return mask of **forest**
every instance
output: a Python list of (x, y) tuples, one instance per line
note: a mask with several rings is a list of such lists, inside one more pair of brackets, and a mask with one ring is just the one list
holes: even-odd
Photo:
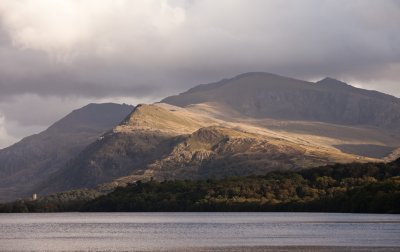
[(29, 200), (22, 200), (0, 205), (0, 212), (60, 212), (71, 211), (94, 212), (122, 212), (173, 211), (177, 212), (194, 211), (260, 211), (329, 212), (370, 213), (400, 213), (400, 160), (390, 163), (364, 163), (338, 164), (297, 171), (272, 172), (262, 176), (234, 177), (222, 179), (195, 180), (145, 181), (139, 181), (124, 187), (120, 187), (109, 193), (102, 193), (87, 189), (70, 191), (42, 197), (35, 201)]

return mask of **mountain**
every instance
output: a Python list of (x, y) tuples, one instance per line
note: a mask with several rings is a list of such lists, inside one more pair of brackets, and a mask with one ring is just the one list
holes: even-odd
[(243, 74), (230, 79), (225, 79), (215, 83), (199, 85), (181, 94), (165, 98), (162, 102), (182, 107), (198, 104), (212, 104), (229, 111), (230, 117), (242, 121), (244, 120), (273, 130), (309, 137), (313, 136), (312, 141), (317, 141), (325, 143), (347, 153), (375, 158), (383, 158), (390, 155), (389, 161), (394, 159), (400, 155), (397, 149), (400, 144), (400, 99), (380, 92), (361, 89), (331, 78), (326, 78), (315, 83), (298, 80), (267, 73), (256, 72)]
[[(266, 73), (247, 73), (215, 83), (200, 85), (176, 96), (168, 97), (159, 103), (138, 105), (121, 123), (101, 134), (100, 133), (81, 145), (81, 149), (61, 162), (47, 165), (46, 178), (29, 187), (29, 192), (40, 195), (79, 188), (96, 188), (104, 191), (140, 180), (201, 179), (263, 174), (276, 170), (295, 170), (336, 163), (391, 161), (399, 157), (400, 137), (400, 99), (374, 91), (359, 89), (342, 82), (329, 78), (313, 83)], [(58, 151), (62, 153), (63, 146)], [(97, 119), (101, 121), (102, 115)]]
[(108, 103), (106, 104), (90, 104), (82, 108), (75, 110), (60, 120), (55, 123), (46, 130), (38, 134), (30, 136), (7, 148), (0, 150), (0, 201), (4, 201), (26, 196), (36, 184), (40, 183), (50, 175), (63, 167), (69, 159), (75, 156), (79, 153), (89, 144), (94, 141), (102, 134), (119, 123), (133, 110), (133, 106)]
[(373, 159), (346, 154), (333, 147), (312, 142), (294, 135), (284, 134), (251, 124), (225, 120), (218, 118), (211, 107), (202, 104), (185, 108), (159, 103), (150, 105), (138, 105), (126, 120), (112, 130), (106, 133), (83, 151), (63, 169), (56, 173), (34, 191), (40, 194), (62, 191), (78, 188), (92, 188), (105, 183), (104, 188), (127, 184), (139, 180), (154, 179), (158, 180), (173, 179), (191, 179), (218, 178), (243, 175), (263, 174), (275, 170), (293, 170), (338, 162), (375, 161)]
[(221, 103), (246, 116), (257, 118), (267, 118), (285, 120), (315, 121), (345, 125), (360, 125), (393, 129), (400, 129), (400, 99), (374, 91), (370, 91), (356, 88), (339, 81), (329, 78), (324, 79), (316, 83), (308, 82), (266, 73), (246, 73), (233, 78), (210, 84), (200, 85), (178, 95), (165, 98), (162, 102), (182, 107), (192, 104), (211, 102)]

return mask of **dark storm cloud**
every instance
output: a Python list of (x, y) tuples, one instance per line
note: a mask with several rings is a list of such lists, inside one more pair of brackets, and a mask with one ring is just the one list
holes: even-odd
[[(55, 108), (65, 106), (63, 99), (79, 99), (85, 101), (123, 97), (144, 98), (156, 101), (164, 96), (185, 90), (199, 83), (206, 83), (250, 71), (264, 71), (310, 80), (331, 76), (368, 88), (372, 88), (399, 96), (400, 62), (400, 3), (395, 0), (368, 1), (328, 0), (269, 0), (189, 0), (105, 1), (87, 0), (82, 1), (40, 0), (0, 0), (0, 118), (3, 114), (3, 125), (9, 120), (26, 125), (43, 121), (47, 123), (50, 119), (43, 120), (15, 115), (16, 111), (22, 115), (24, 110), (11, 108), (25, 105), (24, 98), (33, 102), (31, 106), (41, 108), (46, 101), (51, 101)], [(45, 117), (57, 119), (61, 114), (54, 113)], [(45, 100), (39, 102), (38, 97)]]

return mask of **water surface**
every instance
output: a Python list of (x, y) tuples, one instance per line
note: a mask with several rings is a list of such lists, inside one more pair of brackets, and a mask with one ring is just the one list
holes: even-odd
[(384, 247), (400, 248), (400, 215), (348, 214), (313, 213), (45, 213), (41, 214), (0, 214), (0, 251), (146, 251), (169, 250), (192, 248), (198, 248), (278, 246), (294, 247), (311, 246), (335, 246), (361, 248)]

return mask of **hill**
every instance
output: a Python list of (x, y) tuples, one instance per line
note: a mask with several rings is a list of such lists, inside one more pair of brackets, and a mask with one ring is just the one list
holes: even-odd
[(374, 159), (343, 153), (335, 148), (308, 141), (299, 137), (281, 133), (249, 124), (223, 120), (210, 111), (210, 107), (197, 106), (182, 108), (166, 104), (159, 103), (150, 105), (138, 105), (126, 120), (90, 145), (75, 158), (68, 163), (65, 168), (56, 173), (34, 190), (42, 194), (79, 188), (93, 188), (100, 184), (106, 183), (105, 187), (121, 185), (133, 182), (137, 180), (193, 179), (216, 178), (260, 174), (275, 170), (293, 170), (338, 162), (373, 161)]
[(87, 145), (94, 141), (103, 133), (119, 123), (133, 110), (133, 106), (108, 103), (106, 104), (90, 104), (82, 108), (75, 110), (55, 123), (44, 131), (38, 134), (30, 136), (7, 148), (0, 150), (0, 201), (5, 201), (29, 195), (34, 186), (48, 178), (49, 175), (64, 167), (68, 160), (80, 153)]

